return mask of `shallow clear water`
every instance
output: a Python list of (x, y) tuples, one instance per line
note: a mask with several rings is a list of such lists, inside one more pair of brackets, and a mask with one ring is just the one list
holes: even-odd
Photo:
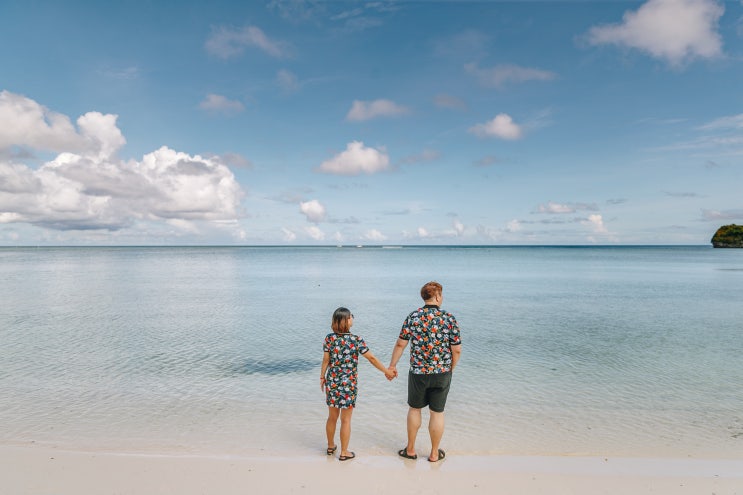
[[(705, 247), (509, 248), (343, 248), (0, 248), (0, 443), (41, 443), (73, 448), (224, 453), (308, 453), (323, 449), (325, 406), (318, 382), (322, 343), (334, 308), (347, 305), (356, 315), (354, 331), (364, 337), (374, 353), (386, 363), (405, 315), (419, 305), (419, 287), (432, 278), (444, 284), (444, 308), (456, 314), (462, 330), (463, 356), (455, 375), (447, 411), (446, 448), (461, 453), (649, 455), (743, 457), (743, 250), (717, 250)], [(352, 445), (357, 452), (380, 453), (393, 451), (404, 443), (406, 380), (391, 382), (362, 359), (358, 407), (354, 412)], [(429, 444), (423, 428), (419, 437), (422, 450)]]

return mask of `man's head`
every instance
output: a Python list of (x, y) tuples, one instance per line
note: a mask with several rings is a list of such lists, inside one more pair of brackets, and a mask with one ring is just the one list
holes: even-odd
[(442, 285), (434, 281), (426, 283), (420, 290), (421, 296), (424, 301), (429, 301), (437, 297), (442, 295)]

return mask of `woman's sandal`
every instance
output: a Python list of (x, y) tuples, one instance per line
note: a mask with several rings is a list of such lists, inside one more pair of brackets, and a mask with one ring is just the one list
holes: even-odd
[(339, 456), (339, 461), (344, 461), (349, 460), (355, 458), (355, 454), (354, 452), (350, 452), (350, 455), (346, 456)]
[(333, 455), (334, 453), (337, 449), (337, 445), (331, 448), (327, 448), (326, 452), (328, 456)]

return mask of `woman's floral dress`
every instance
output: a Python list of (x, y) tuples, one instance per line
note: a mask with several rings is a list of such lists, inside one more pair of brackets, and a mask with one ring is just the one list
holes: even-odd
[(322, 351), (329, 353), (329, 364), (326, 376), (326, 402), (328, 406), (339, 408), (354, 408), (358, 392), (358, 361), (359, 355), (370, 351), (362, 337), (348, 333), (342, 334), (329, 333), (325, 338)]

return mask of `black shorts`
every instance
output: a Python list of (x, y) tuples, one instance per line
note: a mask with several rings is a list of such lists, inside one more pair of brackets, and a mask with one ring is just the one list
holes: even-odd
[(451, 372), (435, 374), (415, 374), (409, 371), (408, 384), (408, 405), (413, 408), (419, 409), (428, 406), (432, 412), (444, 412), (446, 402), (450, 386), (452, 374)]

